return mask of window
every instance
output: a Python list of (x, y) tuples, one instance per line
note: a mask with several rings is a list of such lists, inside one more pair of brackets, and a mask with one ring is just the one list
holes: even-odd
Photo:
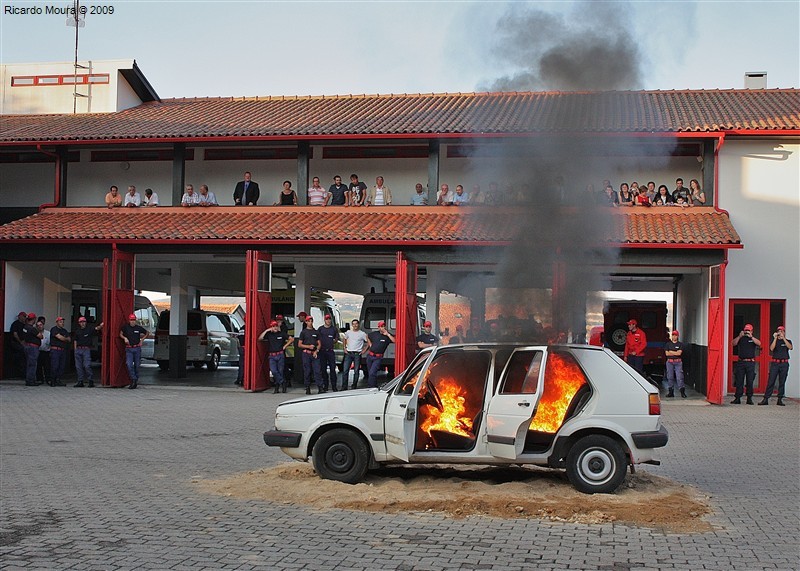
[(209, 314), (206, 321), (208, 331), (226, 331), (225, 326), (217, 315)]
[[(365, 314), (363, 326), (368, 329), (372, 330), (377, 329), (379, 321), (386, 321), (386, 307), (377, 307), (373, 306), (368, 308)], [(389, 324), (390, 328), (391, 324)]]
[(513, 354), (506, 369), (505, 377), (501, 389), (501, 394), (532, 394), (537, 391), (543, 353), (543, 351), (518, 351)]

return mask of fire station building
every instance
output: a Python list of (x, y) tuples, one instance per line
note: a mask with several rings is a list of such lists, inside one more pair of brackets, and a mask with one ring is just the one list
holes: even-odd
[[(428, 318), (437, 324), (441, 291), (467, 298), (472, 317), (488, 318), (487, 296), (501, 296), (505, 313), (529, 317), (580, 342), (586, 335), (586, 297), (599, 290), (673, 292), (673, 323), (691, 352), (690, 385), (717, 404), (732, 390), (732, 367), (737, 358), (731, 341), (747, 322), (765, 347), (757, 357), (756, 394), (765, 389), (770, 357), (767, 347), (777, 326), (785, 324), (788, 338), (798, 341), (800, 314), (800, 89), (761, 89), (680, 91), (463, 93), (297, 97), (160, 99), (134, 61), (97, 62), (76, 77), (69, 64), (5, 65), (0, 72), (3, 85), (0, 134), (0, 312), (5, 332), (22, 309), (50, 316), (71, 313), (71, 293), (78, 287), (102, 293), (103, 351), (101, 382), (109, 387), (128, 384), (123, 347), (114, 341), (139, 289), (171, 294), (170, 339), (186, 339), (185, 309), (195, 307), (200, 295), (244, 295), (247, 301), (245, 389), (256, 391), (267, 387), (264, 347), (255, 340), (271, 317), (271, 290), (296, 288), (295, 312), (308, 307), (311, 288), (358, 293), (391, 292), (395, 295), (396, 365), (401, 368), (414, 354), (418, 294), (424, 294)], [(676, 179), (696, 180), (705, 192), (706, 205), (686, 207), (595, 207), (587, 187), (636, 181), (675, 188)], [(371, 189), (380, 175), (388, 188), (382, 206), (307, 206), (307, 190), (317, 176), (326, 190), (338, 174), (347, 185), (353, 172)], [(111, 185), (157, 192), (159, 207), (106, 208), (103, 200)], [(440, 185), (491, 195), (493, 204), (436, 206)], [(207, 208), (182, 208), (181, 199), (187, 184), (208, 186), (221, 205)], [(261, 189), (256, 206), (234, 206), (232, 192), (247, 170)], [(298, 206), (275, 206), (285, 180), (297, 193)], [(800, 397), (800, 366), (791, 366), (786, 395)], [(179, 350), (170, 353), (171, 375), (186, 363)], [(419, 182), (430, 205), (411, 206)]]

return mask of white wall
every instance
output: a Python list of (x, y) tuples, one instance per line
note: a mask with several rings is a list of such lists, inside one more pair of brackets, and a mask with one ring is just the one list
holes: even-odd
[[(732, 222), (740, 236), (745, 247), (741, 250), (731, 250), (726, 275), (726, 295), (728, 299), (745, 298), (786, 300), (786, 319), (787, 337), (795, 342), (786, 393), (791, 396), (800, 396), (800, 327), (800, 205), (800, 140), (776, 140), (728, 140), (721, 151), (719, 179), (720, 207), (730, 212)], [(730, 341), (726, 333), (726, 349)], [(725, 323), (730, 325), (730, 314)]]
[(678, 287), (677, 306), (675, 323), (680, 333), (681, 341), (707, 347), (708, 343), (707, 332), (708, 306), (708, 269), (703, 269), (703, 274), (684, 274), (683, 279)]

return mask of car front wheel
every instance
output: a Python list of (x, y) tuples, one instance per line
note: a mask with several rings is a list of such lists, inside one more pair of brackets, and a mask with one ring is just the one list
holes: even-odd
[(580, 439), (571, 447), (566, 459), (566, 470), (569, 480), (578, 491), (589, 494), (600, 493), (611, 493), (618, 489), (625, 478), (627, 467), (625, 452), (617, 441), (605, 435), (589, 435)]
[(352, 430), (346, 429), (333, 429), (322, 435), (315, 444), (312, 451), (312, 457), (314, 468), (322, 478), (353, 484), (360, 482), (363, 478), (367, 470), (369, 459), (369, 451), (366, 442)]

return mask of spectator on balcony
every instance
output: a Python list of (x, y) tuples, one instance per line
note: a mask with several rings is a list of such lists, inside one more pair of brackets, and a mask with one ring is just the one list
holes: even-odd
[(283, 187), (279, 195), (279, 200), (272, 205), (274, 206), (279, 205), (283, 206), (290, 205), (297, 205), (297, 196), (295, 191), (291, 187), (292, 182), (286, 179), (283, 183)]
[(185, 186), (186, 190), (182, 197), (181, 206), (188, 207), (198, 206), (200, 202), (199, 194), (194, 193), (193, 185), (189, 184)]
[(109, 192), (105, 195), (105, 203), (108, 208), (121, 207), (122, 205), (122, 196), (120, 196), (118, 190), (118, 186), (112, 185)]
[(360, 206), (364, 205), (367, 193), (367, 187), (365, 183), (360, 182), (357, 174), (353, 173), (350, 177), (351, 182), (349, 185), (349, 195), (345, 205), (354, 206)]
[(690, 197), (689, 190), (684, 186), (684, 182), (682, 178), (676, 178), (676, 187), (672, 194), (673, 202), (677, 204), (690, 204)]
[(437, 205), (447, 206), (451, 206), (453, 203), (453, 193), (449, 189), (449, 184), (442, 184), (440, 190), (437, 194)]
[(593, 204), (598, 204), (598, 194), (593, 184), (589, 183), (586, 187), (584, 197), (584, 203)]
[(692, 179), (689, 186), (690, 190), (690, 198), (692, 206), (704, 206), (706, 203), (706, 197), (697, 179)]
[(494, 205), (501, 203), (501, 199), (497, 182), (490, 182), (489, 187), (486, 193), (485, 198), (485, 204)]
[(648, 200), (651, 205), (653, 204), (656, 194), (656, 186), (654, 181), (650, 181), (647, 183), (647, 187), (644, 193)]
[(415, 194), (411, 197), (410, 205), (415, 206), (423, 206), (428, 205), (428, 197), (424, 190), (423, 186), (420, 182), (415, 185)]
[(343, 184), (341, 176), (335, 174), (334, 179), (334, 183), (330, 186), (328, 191), (331, 197), (330, 204), (333, 205), (346, 205), (346, 197), (348, 190), (347, 185)]
[(635, 206), (635, 201), (634, 196), (631, 192), (628, 183), (621, 183), (620, 187), (619, 196), (619, 201), (620, 205), (625, 206)]
[(130, 185), (124, 199), (123, 204), (124, 207), (139, 207), (141, 204), (141, 196), (136, 190), (135, 185)]
[(309, 206), (318, 206), (323, 207), (328, 205), (330, 201), (330, 193), (323, 188), (320, 183), (320, 179), (317, 177), (313, 177), (312, 182), (312, 186), (308, 189), (307, 198), (307, 202)]
[(599, 195), (598, 201), (599, 205), (616, 207), (619, 206), (619, 197), (610, 184), (604, 187), (604, 192)]
[(455, 194), (453, 197), (453, 206), (465, 206), (469, 204), (470, 200), (470, 195), (464, 191), (463, 185), (456, 185)]
[(235, 205), (240, 206), (244, 205), (251, 206), (255, 206), (260, 196), (260, 189), (258, 183), (251, 180), (251, 173), (247, 170), (244, 174), (244, 180), (237, 183), (233, 195)]
[(673, 204), (673, 200), (668, 190), (667, 186), (662, 184), (658, 188), (658, 192), (652, 202), (653, 206), (670, 206)]
[(145, 198), (142, 206), (147, 207), (152, 207), (159, 206), (159, 202), (158, 195), (152, 189), (148, 188), (145, 191)]
[(384, 178), (381, 176), (376, 176), (376, 184), (370, 191), (366, 202), (368, 206), (377, 206), (392, 205), (392, 200), (391, 191), (388, 186), (384, 186)]
[(635, 200), (641, 192), (637, 181), (633, 181), (630, 186), (630, 190), (633, 195)]
[(218, 202), (214, 193), (210, 192), (207, 185), (201, 185), (199, 195), (199, 206), (203, 207), (214, 206), (219, 206)]
[(486, 203), (486, 194), (482, 192), (479, 184), (475, 184), (470, 194), (470, 204), (477, 205), (482, 205)]

